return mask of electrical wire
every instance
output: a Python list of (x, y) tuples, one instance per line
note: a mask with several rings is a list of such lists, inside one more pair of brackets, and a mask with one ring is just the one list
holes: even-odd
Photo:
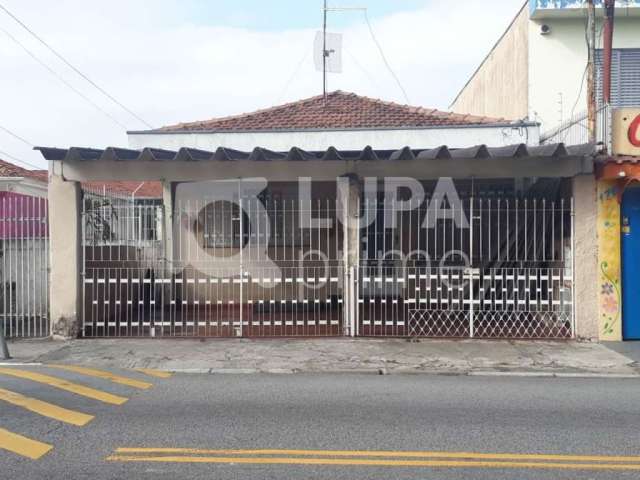
[(32, 58), (54, 76), (61, 82), (79, 96), (92, 105), (96, 109), (101, 112), (125, 130), (127, 130), (127, 127), (117, 119), (81, 92), (68, 82), (57, 72), (47, 64), (41, 60), (26, 47), (8, 32), (0, 26), (0, 30), (19, 46)]
[(1, 125), (0, 126), (0, 130), (2, 130), (11, 136), (19, 140), (27, 145), (31, 147), (34, 147), (35, 145), (17, 134), (5, 127)]
[(292, 82), (299, 72), (302, 66), (308, 57), (310, 53), (310, 49), (305, 49), (305, 53), (299, 62), (291, 75), (287, 81), (276, 102), (276, 105), (279, 104), (288, 90)]
[(108, 98), (132, 116), (149, 128), (153, 128), (151, 124), (150, 124), (111, 95), (76, 67), (72, 64), (25, 24), (0, 3), (0, 9), (2, 10), (42, 44), (59, 59), (77, 74)]
[(407, 104), (411, 103), (406, 92), (399, 79), (392, 68), (387, 60), (383, 50), (381, 46), (376, 37), (371, 24), (369, 20), (367, 11), (368, 10), (364, 9), (364, 17), (369, 30), (371, 36), (375, 44), (386, 67), (394, 79), (400, 89), (401, 90)]
[(354, 54), (345, 46), (344, 49), (358, 69), (362, 70), (361, 71), (367, 78), (375, 88), (378, 93), (382, 90), (372, 74), (359, 62)]
[[(584, 23), (584, 37), (587, 53), (587, 61), (582, 76), (577, 96), (570, 112), (569, 121), (574, 121), (574, 114), (581, 97), (591, 58), (591, 50), (590, 46), (591, 42), (589, 38), (589, 25), (588, 18), (585, 11), (583, 9)], [(598, 45), (598, 39), (601, 37), (603, 29), (603, 25), (601, 25), (599, 31), (596, 35), (594, 49), (596, 49)], [(568, 127), (562, 140), (564, 142), (567, 138), (570, 132)], [(593, 59), (594, 63), (595, 59)]]
[(0, 150), (0, 155), (2, 155), (16, 162), (20, 163), (24, 165), (32, 168), (36, 170), (43, 170), (42, 166), (37, 166), (28, 162), (18, 158), (4, 151)]

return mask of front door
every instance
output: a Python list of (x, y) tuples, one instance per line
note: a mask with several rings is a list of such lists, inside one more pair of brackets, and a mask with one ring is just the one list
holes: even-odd
[(623, 302), (623, 339), (628, 340), (640, 339), (640, 216), (640, 187), (633, 187), (626, 190), (623, 196), (622, 209), (622, 237), (621, 241), (622, 253), (622, 280)]

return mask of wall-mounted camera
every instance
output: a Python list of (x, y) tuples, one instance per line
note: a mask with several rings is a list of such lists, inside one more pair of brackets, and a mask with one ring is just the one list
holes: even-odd
[(546, 24), (542, 24), (540, 27), (540, 34), (543, 35), (547, 35), (551, 33), (551, 28), (550, 26)]

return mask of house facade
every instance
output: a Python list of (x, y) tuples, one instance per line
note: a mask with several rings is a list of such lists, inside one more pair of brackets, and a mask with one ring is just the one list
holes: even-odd
[[(334, 93), (247, 114), (130, 133), (130, 148), (40, 148), (50, 165), (52, 264), (51, 312), (54, 333), (69, 336), (406, 336), (500, 338), (597, 338), (593, 281), (597, 266), (590, 252), (594, 249), (593, 146), (537, 145), (538, 125), (399, 105), (341, 92)], [(96, 208), (84, 201), (83, 182), (123, 181), (161, 182), (163, 201), (150, 217), (160, 220), (153, 245), (137, 242), (135, 237), (120, 238), (120, 244), (97, 244), (86, 225), (112, 225), (109, 204)]]

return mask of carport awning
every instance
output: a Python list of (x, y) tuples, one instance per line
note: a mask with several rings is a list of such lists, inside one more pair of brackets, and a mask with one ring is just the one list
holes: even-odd
[(66, 161), (257, 161), (335, 161), (422, 160), (461, 159), (488, 159), (534, 157), (559, 158), (591, 155), (595, 153), (595, 147), (590, 144), (574, 146), (566, 146), (562, 143), (537, 146), (529, 146), (522, 144), (494, 147), (484, 145), (462, 148), (454, 148), (443, 145), (435, 148), (415, 149), (406, 146), (397, 150), (377, 150), (367, 146), (361, 150), (341, 150), (331, 147), (324, 151), (305, 151), (295, 146), (286, 152), (277, 152), (259, 147), (249, 152), (220, 147), (213, 151), (190, 148), (181, 148), (177, 150), (170, 150), (154, 148), (146, 148), (138, 150), (115, 147), (108, 147), (104, 149), (73, 147), (66, 149), (47, 147), (36, 147), (47, 160)]
[(319, 181), (334, 180), (339, 175), (354, 174), (362, 176), (407, 176), (418, 179), (433, 179), (441, 177), (470, 178), (567, 177), (593, 172), (593, 159), (597, 148), (592, 144), (569, 146), (559, 143), (539, 146), (529, 146), (522, 144), (494, 147), (483, 145), (461, 148), (442, 146), (434, 148), (412, 148), (408, 146), (395, 150), (381, 150), (367, 146), (360, 150), (341, 150), (331, 147), (322, 151), (308, 151), (295, 147), (285, 152), (278, 152), (259, 147), (247, 152), (221, 147), (211, 151), (185, 147), (175, 150), (148, 148), (138, 150), (114, 147), (102, 149), (75, 147), (68, 148), (36, 147), (47, 160), (54, 161), (54, 174), (57, 164), (64, 164), (64, 177), (69, 180), (81, 181), (140, 180), (186, 181), (206, 179), (223, 179), (260, 176), (273, 181), (290, 181), (307, 176)]

